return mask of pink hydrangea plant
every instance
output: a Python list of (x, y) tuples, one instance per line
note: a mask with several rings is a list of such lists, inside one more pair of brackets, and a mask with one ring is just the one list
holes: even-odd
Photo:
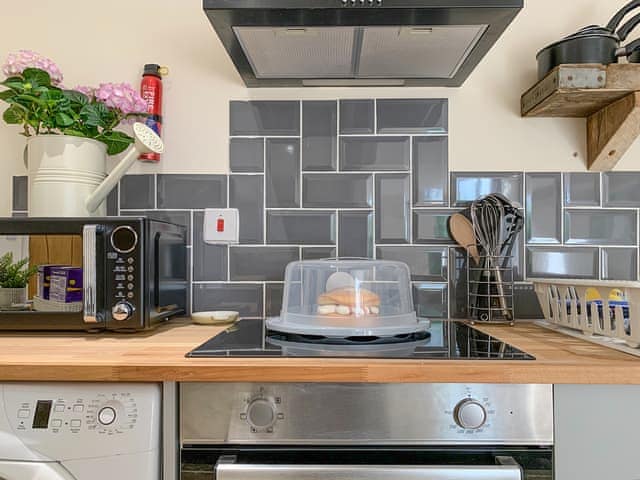
[(8, 54), (6, 61), (2, 67), (2, 71), (7, 77), (19, 75), (27, 68), (37, 68), (46, 71), (50, 76), (53, 85), (60, 85), (63, 79), (63, 76), (58, 66), (50, 59), (30, 50), (20, 50), (16, 53)]
[(101, 83), (95, 91), (95, 98), (105, 103), (106, 106), (120, 110), (124, 115), (129, 114), (143, 112), (147, 111), (147, 105), (138, 92), (128, 83)]

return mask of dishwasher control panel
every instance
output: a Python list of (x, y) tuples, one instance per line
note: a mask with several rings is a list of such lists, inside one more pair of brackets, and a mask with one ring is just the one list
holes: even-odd
[(59, 445), (74, 445), (73, 453), (82, 456), (83, 451), (93, 454), (109, 452), (113, 454), (129, 451), (133, 448), (143, 450), (156, 442), (159, 437), (160, 385), (104, 383), (100, 384), (40, 383), (11, 383), (0, 385), (0, 437), (3, 431), (18, 438), (27, 445), (39, 445), (42, 451), (56, 451)]

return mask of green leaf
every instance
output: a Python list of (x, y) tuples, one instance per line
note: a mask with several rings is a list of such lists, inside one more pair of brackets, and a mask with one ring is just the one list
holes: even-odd
[(87, 137), (87, 135), (83, 132), (79, 130), (75, 129), (67, 128), (68, 129), (63, 129), (62, 132), (66, 135), (81, 137)]
[(134, 141), (132, 137), (122, 132), (114, 131), (110, 131), (106, 132), (103, 132), (100, 136), (95, 139), (101, 141), (107, 145), (107, 155), (115, 155), (120, 153), (126, 150)]
[(58, 112), (55, 116), (55, 121), (58, 127), (62, 128), (67, 127), (73, 124), (74, 122), (73, 118), (65, 113), (63, 112)]
[(6, 101), (17, 95), (15, 91), (11, 90), (7, 90), (0, 92), (0, 100), (2, 100)]
[(33, 89), (39, 86), (51, 86), (51, 79), (49, 74), (45, 71), (41, 69), (35, 68), (26, 68), (22, 73), (25, 82), (31, 83)]
[(2, 82), (0, 82), (0, 84), (5, 86), (13, 90), (20, 92), (24, 91), (24, 84), (23, 80), (19, 77), (9, 77)]
[(8, 124), (18, 124), (22, 123), (24, 116), (22, 110), (14, 105), (12, 105), (4, 111), (3, 116), (3, 120)]
[(80, 117), (84, 124), (88, 126), (96, 127), (104, 125), (100, 114), (96, 107), (96, 104), (88, 104), (84, 105), (80, 111)]
[(84, 94), (80, 92), (72, 90), (63, 90), (62, 92), (65, 98), (67, 98), (70, 102), (82, 105), (87, 105), (89, 102), (89, 98)]

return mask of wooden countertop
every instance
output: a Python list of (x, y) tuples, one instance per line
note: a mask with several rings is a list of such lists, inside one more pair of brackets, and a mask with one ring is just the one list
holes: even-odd
[(133, 335), (119, 334), (0, 334), (0, 381), (249, 381), (274, 382), (396, 382), (535, 383), (631, 384), (640, 384), (640, 359), (629, 355), (544, 329), (531, 323), (520, 323), (515, 326), (482, 326), (482, 330), (535, 356), (535, 361), (473, 360), (439, 360), (260, 358), (223, 358), (195, 359), (185, 358), (184, 354), (219, 332), (223, 328), (192, 325), (183, 320), (161, 327), (153, 333)]

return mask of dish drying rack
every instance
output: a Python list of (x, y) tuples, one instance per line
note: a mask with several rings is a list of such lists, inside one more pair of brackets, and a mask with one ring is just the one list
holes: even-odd
[(640, 357), (640, 282), (634, 282), (557, 279), (533, 279), (535, 291), (545, 317), (545, 322), (539, 322), (542, 326), (561, 331), (570, 335), (635, 355)]

